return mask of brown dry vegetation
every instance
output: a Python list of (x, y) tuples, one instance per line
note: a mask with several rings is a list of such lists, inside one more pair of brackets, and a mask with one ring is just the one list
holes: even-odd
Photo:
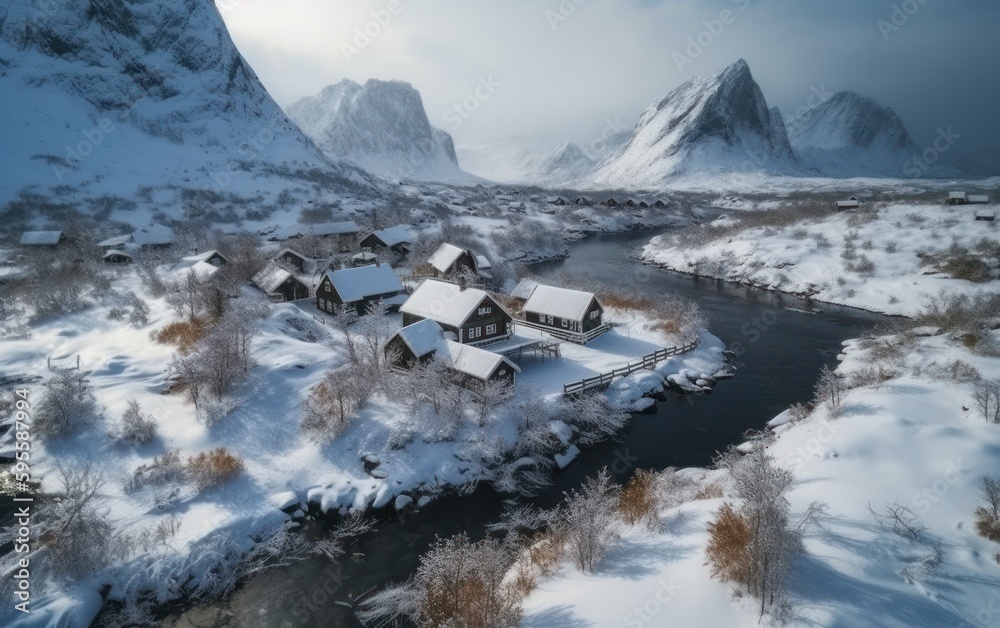
[(241, 459), (228, 452), (225, 448), (221, 447), (209, 452), (203, 452), (189, 459), (186, 468), (200, 491), (202, 490), (227, 483), (240, 475), (244, 470), (244, 465)]
[(731, 503), (726, 502), (720, 509), (715, 521), (711, 522), (708, 527), (710, 537), (707, 549), (707, 554), (712, 567), (711, 576), (724, 582), (731, 581), (749, 585), (751, 571), (749, 547), (753, 537), (751, 526), (744, 516), (737, 511)]
[(170, 323), (156, 333), (155, 339), (158, 342), (177, 346), (181, 354), (186, 354), (207, 334), (211, 327), (207, 321), (199, 318), (177, 321)]

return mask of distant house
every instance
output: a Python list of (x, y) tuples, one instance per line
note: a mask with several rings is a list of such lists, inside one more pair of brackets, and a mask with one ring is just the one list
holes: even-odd
[(989, 197), (986, 195), (968, 195), (967, 200), (967, 204), (989, 204)]
[(180, 260), (180, 264), (187, 264), (192, 265), (199, 262), (203, 262), (216, 267), (220, 267), (228, 263), (228, 259), (224, 257), (221, 253), (216, 250), (210, 250), (203, 253), (193, 255), (185, 257)]
[(541, 327), (563, 332), (569, 332), (585, 334), (602, 327), (604, 310), (594, 294), (586, 292), (538, 284), (531, 292), (522, 309), (526, 321)]
[(466, 344), (462, 344), (446, 338), (443, 328), (433, 320), (426, 319), (403, 328), (388, 341), (385, 348), (386, 356), (398, 366), (407, 368), (435, 357), (442, 360), (455, 377), (457, 383), (468, 386), (471, 384), (481, 386), (488, 382), (500, 382), (510, 385), (515, 385), (516, 375), (520, 370), (513, 362), (501, 355)]
[(667, 207), (667, 203), (660, 199), (657, 199), (653, 204), (654, 209), (655, 208), (662, 209)]
[(564, 206), (568, 204), (566, 200), (562, 197), (551, 197), (547, 199), (547, 203), (553, 205), (560, 206)]
[(450, 277), (465, 271), (478, 274), (478, 262), (474, 252), (444, 242), (431, 256), (426, 263), (433, 269), (434, 277)]
[(356, 267), (370, 265), (378, 263), (378, 256), (374, 253), (366, 251), (352, 256), (351, 261), (351, 266)]
[(606, 206), (615, 208), (616, 207), (620, 205), (618, 201), (617, 200), (613, 198), (609, 198), (602, 203)]
[(414, 233), (409, 225), (398, 225), (390, 228), (376, 231), (361, 240), (360, 247), (375, 251), (382, 249), (387, 249), (399, 252), (408, 251), (415, 239)]
[(365, 314), (373, 303), (380, 300), (391, 308), (397, 306), (405, 300), (405, 289), (392, 268), (386, 263), (326, 272), (316, 292), (317, 308), (330, 313), (335, 313), (339, 305), (353, 306), (359, 315)]
[(319, 237), (354, 236), (360, 233), (360, 228), (354, 221), (343, 221), (337, 222), (315, 224), (306, 226), (305, 231), (305, 235), (311, 235)]
[(201, 279), (206, 279), (214, 274), (223, 266), (229, 262), (220, 252), (211, 250), (204, 253), (188, 256), (183, 258), (169, 269), (169, 273), (179, 276), (191, 273)]
[(980, 221), (995, 221), (995, 212), (987, 210), (977, 210), (975, 214), (975, 220)]
[(584, 196), (580, 196), (582, 197), (577, 197), (574, 201), (575, 204), (581, 206), (590, 206), (594, 203), (591, 198)]
[(273, 259), (274, 261), (287, 266), (301, 273), (308, 272), (312, 272), (315, 267), (315, 261), (293, 249), (289, 248), (284, 248)]
[(633, 199), (630, 198), (625, 201), (624, 206), (631, 208), (633, 208), (637, 206), (637, 202)]
[(23, 233), (19, 243), (23, 246), (40, 247), (55, 247), (66, 239), (62, 231), (28, 231)]
[(492, 268), (492, 264), (485, 256), (476, 254), (475, 258), (476, 260), (477, 270), (480, 275), (491, 279)]
[(106, 251), (103, 257), (103, 261), (107, 263), (120, 264), (134, 263), (134, 258), (132, 254), (128, 252), (119, 250), (112, 249), (107, 251)]
[(309, 287), (301, 280), (272, 260), (251, 279), (251, 283), (275, 301), (283, 301), (288, 302), (308, 298), (310, 293)]
[(964, 205), (968, 203), (968, 198), (966, 192), (954, 191), (949, 193), (948, 200), (945, 202), (949, 205)]
[(837, 201), (836, 200), (835, 207), (838, 210), (847, 210), (858, 209), (860, 205), (858, 200), (851, 198), (853, 199)]
[(454, 333), (460, 344), (480, 344), (507, 339), (512, 333), (512, 316), (486, 292), (429, 278), (420, 286), (400, 308), (405, 326), (427, 319), (436, 321), (445, 331)]
[(172, 246), (175, 241), (173, 231), (168, 227), (156, 223), (152, 224), (126, 235), (114, 237), (98, 243), (101, 248), (108, 249), (120, 249), (134, 246), (139, 248), (160, 249)]

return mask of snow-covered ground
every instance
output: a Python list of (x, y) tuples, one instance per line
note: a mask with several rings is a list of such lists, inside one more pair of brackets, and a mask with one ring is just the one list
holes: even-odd
[[(650, 263), (683, 272), (713, 277), (791, 293), (810, 295), (816, 299), (885, 313), (908, 315), (927, 305), (928, 299), (941, 294), (973, 294), (998, 290), (996, 267), (1000, 267), (1000, 235), (995, 222), (975, 221), (975, 212), (985, 206), (962, 206), (894, 204), (874, 212), (831, 212), (823, 218), (807, 218), (793, 224), (732, 229), (742, 218), (737, 210), (712, 223), (698, 227), (692, 240), (683, 234), (666, 234), (653, 239), (644, 249), (643, 258)], [(946, 259), (933, 263), (928, 257), (947, 253), (952, 246), (963, 247), (992, 268), (986, 282), (955, 280), (939, 269)]]
[[(1000, 546), (976, 535), (973, 515), (980, 502), (979, 479), (1000, 469), (1000, 426), (988, 423), (972, 409), (972, 383), (952, 379), (954, 361), (963, 361), (986, 378), (1000, 378), (1000, 359), (973, 355), (954, 338), (943, 336), (887, 340), (905, 349), (890, 365), (899, 374), (885, 383), (864, 385), (847, 393), (837, 417), (824, 404), (800, 421), (789, 421), (787, 414), (773, 421), (775, 437), (767, 449), (779, 465), (792, 470), (796, 479), (789, 495), (793, 525), (815, 500), (828, 504), (828, 511), (804, 529), (805, 552), (795, 564), (789, 580), (792, 626), (1000, 626)], [(543, 580), (526, 601), (523, 626), (758, 626), (759, 602), (734, 593), (734, 587), (711, 579), (706, 557), (707, 525), (725, 499), (694, 500), (660, 512), (660, 529), (622, 528), (622, 537), (591, 575), (582, 575), (566, 563), (555, 576)], [(914, 539), (881, 526), (869, 511), (893, 504), (909, 508), (925, 529)], [(848, 341), (837, 373), (846, 377), (878, 361), (864, 341)], [(681, 472), (702, 484), (726, 481), (725, 472), (691, 469)], [(727, 485), (724, 498), (735, 499)]]
[[(170, 576), (197, 572), (193, 561), (223, 533), (240, 540), (245, 550), (250, 533), (267, 535), (290, 518), (279, 509), (308, 508), (309, 503), (327, 512), (364, 511), (371, 508), (421, 506), (446, 491), (494, 478), (488, 448), (507, 450), (517, 442), (520, 417), (501, 407), (480, 427), (468, 421), (447, 438), (440, 437), (441, 426), (416, 422), (409, 400), (380, 393), (362, 407), (347, 429), (330, 444), (317, 443), (301, 430), (305, 397), (329, 369), (347, 364), (345, 338), (320, 311), (310, 299), (291, 304), (270, 304), (252, 351), (257, 364), (232, 396), (230, 413), (209, 427), (182, 394), (163, 394), (171, 383), (169, 367), (177, 348), (153, 341), (150, 336), (177, 317), (162, 299), (150, 299), (150, 323), (138, 329), (106, 319), (107, 304), (31, 328), (31, 338), (5, 340), (0, 355), (0, 373), (50, 376), (48, 357), (53, 368), (75, 367), (77, 357), (95, 393), (102, 418), (64, 440), (36, 440), (32, 443), (31, 476), (41, 482), (41, 492), (57, 492), (57, 465), (78, 468), (91, 461), (108, 482), (99, 501), (116, 528), (136, 533), (172, 520), (176, 532), (167, 542), (131, 559), (125, 567), (93, 574), (73, 589), (33, 600), (32, 609), (85, 618), (100, 606), (94, 592), (105, 582), (116, 583), (112, 595), (122, 596), (124, 584), (137, 573), (157, 574), (134, 580), (155, 586), (161, 603), (169, 599)], [(610, 310), (606, 316), (620, 325), (587, 348), (564, 343), (562, 360), (524, 358), (518, 393), (530, 387), (539, 390), (548, 403), (558, 403), (563, 384), (606, 371), (661, 348), (682, 344), (681, 340), (659, 331), (640, 314)], [(162, 486), (126, 492), (125, 484), (138, 467), (169, 450), (176, 450), (182, 459), (222, 446), (243, 460), (245, 471), (236, 482), (199, 492), (183, 481), (168, 508), (157, 508)], [(703, 331), (698, 349), (658, 364), (657, 373), (639, 372), (615, 384), (615, 399), (632, 408), (643, 393), (656, 390), (669, 375), (686, 370), (713, 373), (722, 366), (722, 342)], [(150, 445), (121, 445), (109, 437), (130, 398), (156, 419), (159, 435)], [(124, 268), (113, 288), (143, 294), (143, 283), (131, 268)], [(266, 302), (262, 294), (244, 287), (241, 299)], [(0, 450), (13, 451), (13, 429), (2, 438)], [(30, 396), (36, 404), (44, 392), (42, 384), (32, 384)], [(579, 450), (564, 453), (561, 464), (567, 464)], [(377, 470), (366, 469), (365, 458), (378, 461)], [(392, 315), (393, 325), (401, 325), (400, 316)]]

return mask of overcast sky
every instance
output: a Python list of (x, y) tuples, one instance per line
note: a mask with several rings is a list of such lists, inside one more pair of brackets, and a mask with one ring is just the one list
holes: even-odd
[[(401, 79), (420, 90), (431, 123), (452, 133), (457, 144), (540, 134), (584, 144), (599, 136), (612, 120), (630, 126), (653, 100), (690, 77), (715, 72), (741, 57), (747, 60), (770, 105), (779, 107), (787, 114), (809, 104), (813, 93), (849, 89), (871, 96), (899, 112), (919, 147), (930, 146), (940, 126), (961, 135), (954, 151), (968, 154), (1000, 146), (1000, 116), (996, 116), (1000, 62), (1000, 2), (994, 0), (453, 0), (216, 0), (238, 47), (282, 107), (343, 79)], [(445, 113), (464, 101), (477, 106), (466, 118)], [(489, 98), (472, 101), (478, 84), (487, 82), (493, 87), (478, 91)], [(709, 45), (690, 48), (688, 37)], [(368, 42), (358, 31), (376, 33)]]

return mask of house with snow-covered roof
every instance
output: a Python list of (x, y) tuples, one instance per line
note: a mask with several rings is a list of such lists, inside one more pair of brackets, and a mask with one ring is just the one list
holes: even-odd
[(149, 226), (141, 228), (129, 234), (108, 239), (98, 243), (101, 248), (108, 249), (122, 249), (130, 247), (147, 248), (166, 248), (173, 245), (175, 239), (173, 231), (168, 227), (152, 222)]
[(509, 338), (512, 333), (513, 318), (496, 300), (484, 291), (429, 278), (418, 288), (400, 308), (405, 326), (427, 319), (437, 322), (445, 331), (454, 333), (458, 342), (464, 344), (482, 344), (496, 342)]
[(603, 308), (594, 294), (587, 292), (538, 284), (536, 284), (527, 298), (522, 309), (525, 321), (534, 327), (559, 333), (573, 334), (584, 342), (591, 340), (606, 331), (608, 327), (603, 322)]
[(968, 204), (989, 204), (989, 199), (988, 195), (974, 195), (970, 194), (967, 198)]
[(949, 193), (948, 200), (945, 202), (949, 205), (965, 205), (968, 201), (968, 197), (966, 192), (962, 191), (953, 191)]
[(283, 248), (272, 260), (299, 273), (315, 272), (316, 261), (301, 253), (291, 248)]
[(410, 247), (415, 240), (415, 235), (412, 229), (409, 225), (398, 225), (390, 228), (375, 231), (361, 240), (360, 246), (374, 251), (380, 249), (388, 249), (399, 252), (408, 251)]
[(365, 314), (374, 302), (381, 301), (390, 308), (396, 308), (406, 300), (405, 289), (392, 267), (387, 264), (377, 264), (360, 267), (329, 271), (324, 275), (316, 292), (317, 308), (330, 313), (336, 313), (338, 306), (352, 306), (359, 316)]
[(436, 321), (425, 319), (400, 329), (385, 345), (386, 358), (392, 360), (396, 366), (407, 368), (435, 357), (442, 360), (462, 386), (473, 382), (480, 385), (490, 382), (501, 382), (511, 385), (515, 383), (516, 374), (520, 372), (520, 368), (504, 356), (466, 344), (459, 343), (446, 337), (446, 332)]
[(281, 302), (288, 302), (308, 298), (310, 294), (309, 286), (289, 271), (272, 260), (267, 263), (264, 268), (251, 278), (251, 283), (267, 295), (272, 301)]

